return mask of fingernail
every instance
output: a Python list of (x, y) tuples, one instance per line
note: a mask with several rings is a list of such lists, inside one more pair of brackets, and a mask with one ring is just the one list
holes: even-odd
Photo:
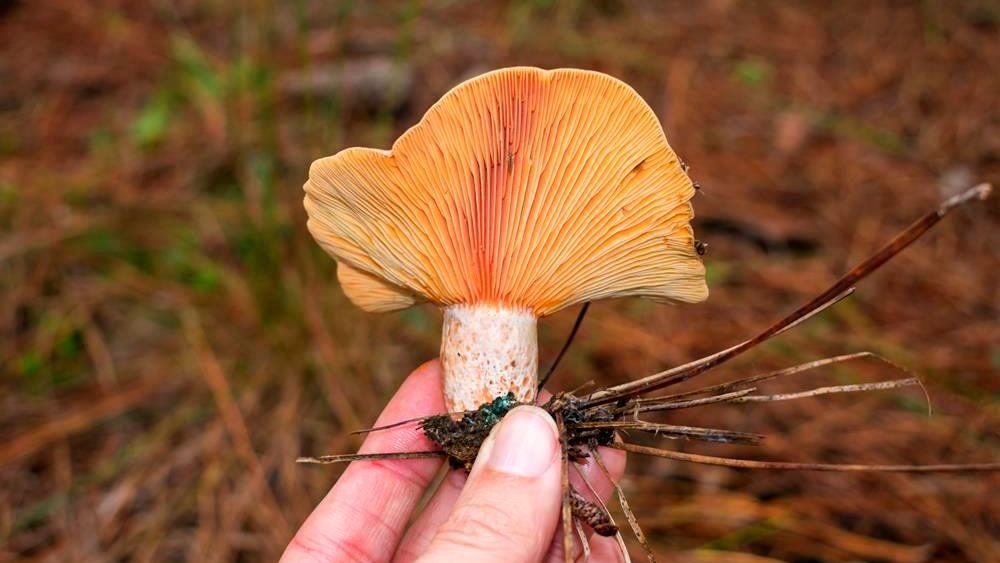
[(538, 477), (553, 463), (557, 449), (557, 430), (554, 422), (546, 412), (537, 407), (529, 406), (519, 406), (504, 417), (493, 439), (494, 443), (489, 453), (488, 466), (493, 470), (524, 477)]

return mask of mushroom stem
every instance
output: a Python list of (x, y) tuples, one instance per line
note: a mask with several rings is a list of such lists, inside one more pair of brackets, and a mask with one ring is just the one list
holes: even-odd
[(535, 399), (537, 380), (537, 319), (531, 311), (487, 305), (456, 305), (445, 308), (441, 351), (445, 403), (449, 412), (473, 410), (497, 397), (513, 392), (518, 401), (529, 402)]

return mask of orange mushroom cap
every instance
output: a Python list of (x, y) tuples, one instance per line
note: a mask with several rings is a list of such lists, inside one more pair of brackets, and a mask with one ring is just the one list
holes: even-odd
[(577, 303), (612, 297), (637, 296), (669, 301), (698, 302), (707, 298), (704, 268), (696, 252), (691, 226), (693, 185), (667, 142), (654, 112), (631, 87), (616, 79), (594, 71), (516, 67), (486, 73), (454, 87), (388, 150), (350, 148), (314, 162), (304, 189), (309, 231), (321, 246), (338, 261), (338, 278), (352, 302), (369, 311), (391, 311), (425, 300), (441, 305), (480, 304), (527, 310), (540, 317)]

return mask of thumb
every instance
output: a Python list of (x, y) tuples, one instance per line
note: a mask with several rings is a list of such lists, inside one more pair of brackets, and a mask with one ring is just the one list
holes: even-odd
[(447, 521), (441, 526), (420, 561), (451, 563), (458, 561), (536, 562), (541, 560), (549, 547), (560, 513), (561, 457), (556, 426), (549, 414), (535, 406), (519, 406), (507, 414), (483, 443), (467, 483)]

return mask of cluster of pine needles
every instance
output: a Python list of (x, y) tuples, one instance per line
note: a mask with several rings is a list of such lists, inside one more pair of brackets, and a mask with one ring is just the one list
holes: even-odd
[[(619, 528), (608, 509), (598, 498), (596, 503), (586, 500), (569, 482), (570, 467), (575, 469), (588, 487), (593, 488), (577, 465), (590, 457), (611, 481), (598, 447), (604, 447), (680, 461), (739, 468), (849, 472), (1000, 472), (1000, 463), (917, 465), (872, 465), (760, 461), (693, 454), (630, 443), (630, 433), (645, 433), (669, 438), (731, 444), (760, 444), (764, 435), (733, 430), (666, 424), (644, 420), (644, 414), (726, 403), (759, 403), (794, 400), (822, 395), (896, 389), (909, 386), (923, 386), (918, 379), (884, 357), (867, 351), (825, 358), (782, 369), (683, 392), (655, 395), (651, 393), (689, 380), (715, 368), (798, 325), (852, 295), (855, 285), (919, 238), (952, 210), (971, 201), (986, 199), (991, 189), (988, 184), (980, 184), (943, 202), (938, 208), (923, 216), (816, 297), (751, 338), (720, 352), (640, 379), (578, 396), (580, 390), (555, 394), (542, 406), (556, 420), (562, 444), (562, 515), (565, 560), (570, 562), (574, 532), (579, 535), (585, 559), (589, 556), (584, 524), (600, 535), (616, 537), (627, 562), (629, 556)], [(351, 454), (299, 458), (302, 463), (337, 463), (381, 459), (446, 458), (453, 467), (470, 470), (483, 441), (507, 412), (519, 404), (510, 393), (472, 411), (434, 415), (361, 431), (385, 431), (407, 424), (417, 424), (439, 449), (428, 451)], [(786, 377), (825, 366), (864, 359), (882, 362), (906, 374), (906, 378), (870, 383), (821, 387), (799, 392), (776, 394), (760, 394), (757, 385), (765, 381)], [(615, 483), (616, 496), (630, 528), (651, 562), (656, 558), (621, 488)], [(581, 309), (568, 339), (538, 387), (545, 385), (569, 347), (588, 309), (587, 303)]]

